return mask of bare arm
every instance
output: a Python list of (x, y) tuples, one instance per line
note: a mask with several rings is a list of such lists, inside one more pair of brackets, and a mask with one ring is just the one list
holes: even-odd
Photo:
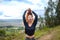
[(26, 16), (26, 10), (23, 15), (23, 19), (24, 25), (28, 24), (26, 22), (25, 14)]
[(38, 16), (37, 15), (33, 10), (32, 13), (33, 13), (35, 17), (34, 22), (33, 24), (36, 25), (38, 20)]

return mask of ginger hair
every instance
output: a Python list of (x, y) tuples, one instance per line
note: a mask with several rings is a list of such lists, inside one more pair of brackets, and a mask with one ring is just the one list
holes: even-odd
[(26, 20), (28, 23), (28, 16), (31, 15), (32, 15), (32, 17), (33, 17), (32, 13), (30, 7), (27, 11), (26, 16)]

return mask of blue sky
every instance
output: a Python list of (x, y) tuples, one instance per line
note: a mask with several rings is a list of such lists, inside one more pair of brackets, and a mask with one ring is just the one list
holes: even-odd
[(22, 16), (25, 10), (29, 8), (30, 8), (39, 15), (44, 16), (44, 7), (47, 7), (47, 4), (48, 0), (43, 0), (45, 1), (41, 0), (32, 0), (34, 1), (30, 0), (0, 0), (0, 19), (22, 19)]

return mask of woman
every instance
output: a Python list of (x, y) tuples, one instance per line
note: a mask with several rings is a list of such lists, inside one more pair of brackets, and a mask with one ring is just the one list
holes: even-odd
[[(25, 11), (23, 16), (23, 20), (25, 27), (26, 40), (36, 40), (34, 38), (35, 26), (36, 26), (38, 17), (36, 13), (34, 12), (29, 8), (29, 9)], [(34, 14), (35, 18), (34, 20), (32, 13)]]

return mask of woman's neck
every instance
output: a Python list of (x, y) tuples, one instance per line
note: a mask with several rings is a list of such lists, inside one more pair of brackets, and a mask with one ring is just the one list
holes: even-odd
[(34, 22), (28, 22), (29, 27), (31, 27), (33, 23)]
[(32, 24), (33, 22), (34, 21), (29, 21), (28, 24)]

